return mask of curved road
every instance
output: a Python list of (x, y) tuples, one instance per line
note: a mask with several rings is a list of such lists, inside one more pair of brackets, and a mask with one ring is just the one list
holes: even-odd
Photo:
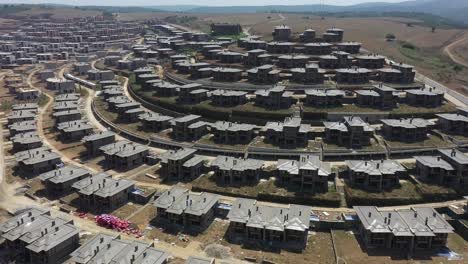
[(468, 41), (468, 37), (463, 36), (462, 38), (457, 40), (458, 41), (453, 42), (445, 47), (443, 51), (450, 57), (450, 59), (457, 63), (466, 67), (468, 67), (468, 62), (460, 58), (455, 54), (454, 53), (452, 49), (458, 45), (464, 42), (467, 42), (466, 45), (468, 45)]

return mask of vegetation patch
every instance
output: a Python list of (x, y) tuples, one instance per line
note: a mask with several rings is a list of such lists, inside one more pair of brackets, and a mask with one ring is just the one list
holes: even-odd
[(315, 194), (297, 192), (285, 189), (276, 185), (274, 180), (270, 180), (263, 182), (261, 182), (256, 185), (237, 187), (218, 186), (215, 180), (215, 176), (211, 175), (203, 175), (192, 182), (192, 190), (197, 191), (202, 191), (237, 197), (247, 198), (280, 203), (294, 203), (308, 205), (335, 207), (339, 207), (340, 203), (340, 196), (333, 187), (327, 193)]

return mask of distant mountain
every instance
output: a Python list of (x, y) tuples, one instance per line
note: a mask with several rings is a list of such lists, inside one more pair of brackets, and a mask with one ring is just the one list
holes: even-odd
[(159, 5), (157, 6), (148, 6), (148, 8), (152, 8), (165, 11), (174, 12), (186, 12), (190, 10), (195, 9), (202, 6), (194, 5)]
[[(269, 12), (273, 11), (280, 12), (327, 12), (331, 13), (350, 12), (391, 12), (426, 13), (439, 16), (468, 25), (468, 0), (416, 0), (397, 3), (388, 3), (380, 2), (359, 4), (348, 6), (320, 5), (316, 4), (312, 5), (279, 5), (257, 6), (201, 6), (186, 10), (184, 12), (201, 13), (246, 13)], [(164, 10), (163, 6), (158, 8)]]

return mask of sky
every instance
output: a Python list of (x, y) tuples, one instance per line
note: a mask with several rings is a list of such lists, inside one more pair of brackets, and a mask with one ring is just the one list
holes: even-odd
[(316, 4), (339, 5), (350, 5), (369, 2), (402, 2), (406, 0), (286, 0), (232, 0), (228, 1), (210, 0), (173, 0), (169, 1), (153, 0), (134, 0), (130, 1), (124, 0), (102, 0), (98, 1), (94, 0), (22, 0), (0, 0), (1, 4), (23, 3), (28, 4), (50, 3), (72, 5), (104, 5), (127, 6), (148, 6), (171, 5), (193, 5), (216, 6), (255, 5), (255, 6), (270, 5), (293, 5)]

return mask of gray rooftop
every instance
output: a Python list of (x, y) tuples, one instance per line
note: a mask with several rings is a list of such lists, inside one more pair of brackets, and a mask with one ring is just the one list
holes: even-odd
[(420, 207), (408, 209), (386, 211), (380, 210), (376, 207), (372, 206), (355, 206), (354, 208), (359, 218), (365, 229), (373, 233), (392, 233), (396, 236), (433, 236), (438, 233), (452, 233), (453, 229), (447, 221), (438, 213), (433, 208), (425, 207)]
[(17, 162), (21, 162), (27, 165), (36, 164), (42, 162), (56, 159), (60, 159), (60, 155), (56, 153), (51, 151), (49, 148), (45, 147), (41, 147), (35, 149), (18, 152), (15, 155)]
[(319, 156), (315, 155), (301, 155), (299, 161), (293, 160), (278, 160), (277, 170), (284, 171), (292, 175), (299, 175), (300, 170), (309, 170), (318, 171), (318, 175), (321, 176), (328, 177), (331, 173), (331, 169), (329, 165), (321, 162)]
[(211, 127), (217, 130), (224, 131), (250, 131), (254, 129), (255, 127), (255, 125), (249, 124), (241, 124), (223, 121), (217, 121), (211, 125)]
[(444, 160), (452, 161), (457, 164), (463, 165), (467, 165), (468, 163), (468, 156), (467, 156), (462, 152), (456, 149), (439, 149), (440, 154), (446, 159)]
[(159, 198), (155, 200), (154, 205), (159, 208), (164, 208), (168, 212), (176, 214), (181, 214), (185, 213), (199, 216), (207, 213), (218, 202), (219, 196), (215, 194), (207, 193), (204, 192), (200, 193), (193, 193), (186, 189), (181, 187), (174, 187), (169, 190), (164, 192)]
[(405, 119), (401, 118), (403, 119), (381, 119), (381, 122), (386, 125), (393, 127), (399, 127), (411, 129), (412, 128), (424, 128), (435, 125), (432, 121), (420, 118), (409, 118)]
[(169, 160), (181, 160), (185, 159), (194, 155), (197, 150), (196, 149), (186, 148), (180, 148), (182, 149), (174, 150), (169, 150), (163, 153), (159, 156), (161, 160), (161, 162), (166, 162)]
[(209, 258), (194, 256), (190, 256), (185, 263), (186, 264), (211, 264), (215, 263), (215, 260), (213, 258)]
[(346, 160), (345, 162), (349, 169), (356, 172), (364, 173), (370, 175), (383, 175), (394, 174), (398, 172), (405, 172), (406, 170), (398, 161), (392, 160), (365, 161), (359, 160)]
[(127, 157), (143, 152), (148, 151), (148, 147), (137, 143), (124, 140), (122, 141), (118, 141), (101, 147), (100, 150), (104, 152), (107, 155), (115, 155), (121, 157)]
[(86, 130), (91, 130), (94, 128), (90, 124), (80, 120), (74, 120), (76, 121), (63, 122), (58, 124), (57, 126), (58, 130), (65, 132), (70, 132)]
[(14, 143), (25, 144), (29, 144), (33, 143), (42, 142), (42, 140), (37, 133), (37, 132), (33, 131), (35, 132), (28, 132), (20, 134), (18, 134), (11, 138), (11, 141)]
[(441, 114), (436, 114), (436, 116), (438, 116), (440, 118), (451, 121), (466, 122), (468, 122), (468, 117), (457, 113), (445, 113)]
[(96, 141), (102, 139), (111, 137), (115, 137), (115, 133), (111, 131), (100, 131), (91, 135), (85, 136), (82, 140), (82, 142), (87, 142)]
[(211, 166), (212, 167), (216, 167), (221, 170), (232, 170), (236, 171), (255, 170), (259, 170), (263, 168), (264, 162), (261, 160), (254, 159), (250, 159), (236, 158), (228, 156), (217, 156), (215, 160), (212, 161)]
[(305, 206), (295, 205), (290, 205), (286, 207), (278, 207), (263, 205), (258, 205), (256, 200), (240, 198), (235, 200), (227, 217), (230, 221), (234, 222), (245, 223), (248, 227), (265, 229), (283, 232), (284, 230), (289, 229), (303, 232), (308, 230), (310, 223), (310, 208)]
[(57, 184), (67, 182), (88, 175), (90, 175), (90, 171), (86, 169), (82, 168), (72, 165), (67, 165), (69, 166), (62, 167), (42, 174), (38, 177), (41, 181), (46, 182), (44, 181), (49, 181), (55, 184)]
[(446, 170), (454, 170), (454, 168), (446, 161), (439, 156), (415, 156), (414, 159), (425, 166), (433, 168), (440, 168)]

